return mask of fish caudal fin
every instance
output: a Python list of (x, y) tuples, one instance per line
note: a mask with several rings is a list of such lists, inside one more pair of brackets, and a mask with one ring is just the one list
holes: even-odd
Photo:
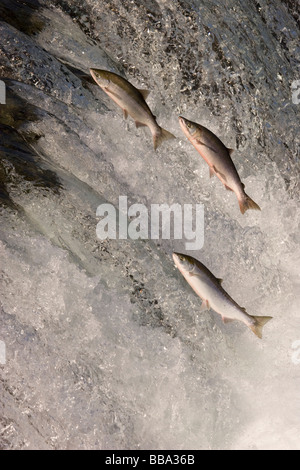
[(243, 198), (239, 200), (239, 204), (241, 213), (244, 214), (247, 210), (251, 209), (256, 210), (261, 210), (259, 206), (247, 195), (245, 194)]
[(252, 316), (252, 317), (255, 321), (254, 325), (250, 325), (250, 329), (261, 339), (262, 339), (262, 329), (264, 325), (272, 319), (272, 317), (268, 316)]
[(154, 149), (156, 150), (164, 141), (177, 138), (173, 135), (173, 134), (162, 128), (159, 128), (155, 134), (153, 136)]

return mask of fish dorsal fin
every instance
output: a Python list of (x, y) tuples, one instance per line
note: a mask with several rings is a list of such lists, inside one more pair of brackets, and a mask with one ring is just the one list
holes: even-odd
[(227, 149), (229, 153), (229, 155), (233, 155), (232, 154), (235, 150), (230, 148)]
[(139, 89), (139, 91), (142, 95), (145, 101), (147, 99), (150, 93), (150, 91), (146, 89)]
[(247, 313), (246, 308), (242, 307), (240, 307), (243, 312), (246, 313)]

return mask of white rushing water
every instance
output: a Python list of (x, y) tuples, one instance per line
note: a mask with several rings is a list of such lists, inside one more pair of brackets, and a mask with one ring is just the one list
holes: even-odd
[[(0, 448), (22, 449), (300, 449), (300, 298), (299, 119), (300, 105), (292, 101), (292, 83), (300, 79), (299, 56), (299, 12), (293, 2), (274, 0), (245, 1), (189, 0), (107, 0), (19, 2), (4, 0), (0, 8), (0, 79), (6, 83), (6, 105), (0, 105), (1, 154), (0, 297)], [(128, 196), (128, 204), (203, 204), (205, 212), (204, 247), (191, 253), (224, 281), (223, 286), (251, 315), (271, 315), (274, 319), (265, 326), (262, 341), (241, 323), (223, 324), (218, 314), (211, 312), (199, 313), (201, 302), (172, 264), (172, 251), (185, 252), (185, 240), (99, 240), (96, 235), (98, 205), (109, 202), (118, 208), (119, 196)], [(232, 157), (248, 193), (263, 209), (241, 215), (235, 195), (225, 190), (218, 178), (210, 179), (208, 167), (181, 132), (178, 122), (180, 114), (213, 130), (229, 148), (236, 148)], [(152, 90), (147, 101), (159, 123), (177, 137), (154, 152), (149, 129), (137, 129), (130, 117), (126, 122), (117, 106), (88, 77), (89, 67), (109, 69), (127, 77), (135, 86)]]

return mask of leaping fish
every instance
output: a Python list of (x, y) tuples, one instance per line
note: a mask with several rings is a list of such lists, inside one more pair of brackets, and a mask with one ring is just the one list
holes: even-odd
[(221, 315), (224, 323), (235, 320), (241, 321), (249, 328), (260, 338), (262, 338), (262, 329), (265, 324), (273, 318), (269, 316), (253, 316), (248, 314), (245, 308), (240, 307), (221, 286), (222, 280), (215, 277), (202, 263), (190, 256), (182, 254), (173, 253), (173, 259), (176, 266), (187, 281), (196, 293), (203, 301), (200, 311), (212, 309)]
[(156, 120), (145, 100), (148, 96), (150, 92), (147, 90), (141, 90), (136, 88), (124, 78), (114, 73), (105, 70), (95, 69), (90, 69), (90, 73), (95, 81), (101, 88), (123, 111), (125, 119), (130, 115), (134, 120), (137, 128), (144, 126), (149, 128), (152, 134), (154, 147), (155, 151), (163, 141), (175, 138), (175, 136), (158, 125)]
[(210, 177), (216, 175), (224, 185), (226, 189), (232, 191), (236, 194), (239, 204), (241, 213), (243, 214), (249, 209), (260, 210), (260, 207), (246, 194), (244, 189), (245, 187), (241, 181), (231, 157), (233, 150), (226, 147), (217, 136), (208, 129), (201, 125), (188, 120), (180, 116), (179, 119), (180, 125), (185, 135), (208, 164), (210, 169)]

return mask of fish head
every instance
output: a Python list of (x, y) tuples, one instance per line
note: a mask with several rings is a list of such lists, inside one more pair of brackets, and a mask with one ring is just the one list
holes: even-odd
[(188, 255), (177, 253), (174, 252), (172, 256), (176, 267), (183, 273), (186, 272), (190, 272), (193, 270), (194, 264), (194, 259)]
[(181, 127), (183, 131), (186, 135), (188, 137), (194, 137), (199, 134), (200, 129), (199, 125), (193, 122), (188, 120), (185, 118), (181, 116), (179, 118), (179, 122)]
[(96, 83), (102, 88), (107, 88), (111, 82), (109, 72), (104, 70), (98, 69), (92, 69), (91, 67), (90, 72), (91, 74)]

